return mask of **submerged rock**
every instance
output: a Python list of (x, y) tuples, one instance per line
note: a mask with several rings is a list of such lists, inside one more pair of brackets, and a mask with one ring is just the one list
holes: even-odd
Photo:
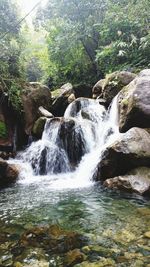
[(75, 267), (115, 267), (116, 265), (115, 261), (113, 259), (109, 258), (100, 257), (99, 261), (94, 262), (90, 262), (86, 261), (80, 264), (75, 265)]
[(13, 253), (15, 257), (19, 257), (18, 252), (20, 255), (20, 250), (17, 248), (21, 248), (22, 253), (26, 248), (30, 247), (35, 248), (42, 248), (49, 253), (54, 254), (66, 253), (77, 248), (80, 248), (87, 243), (87, 239), (83, 236), (82, 235), (72, 231), (68, 231), (62, 230), (59, 226), (55, 225), (51, 225), (51, 226), (40, 227), (36, 227), (29, 230), (24, 233), (21, 237), (17, 245), (12, 249), (12, 253)]
[(130, 170), (139, 166), (145, 166), (150, 167), (150, 134), (146, 130), (138, 128), (132, 128), (127, 132), (121, 135), (119, 139), (114, 143), (111, 145), (103, 152), (102, 159), (99, 164), (98, 168), (97, 179), (101, 179), (106, 180), (107, 178), (111, 178), (120, 175), (125, 174)]
[(149, 128), (150, 126), (150, 69), (148, 70), (143, 70), (136, 79), (135, 79), (119, 93), (118, 99), (119, 107), (119, 128), (121, 132), (124, 132), (133, 127)]
[(131, 171), (127, 174), (123, 176), (119, 176), (114, 178), (108, 179), (104, 182), (104, 185), (109, 188), (125, 190), (126, 191), (140, 193), (138, 194), (150, 193), (150, 169), (145, 167), (141, 167)]
[(73, 266), (77, 263), (83, 262), (85, 260), (86, 256), (78, 249), (74, 249), (74, 250), (68, 252), (65, 257), (64, 262), (64, 266), (68, 266), (69, 267)]
[(18, 166), (14, 165), (15, 164), (10, 164), (5, 161), (1, 159), (0, 160), (0, 188), (4, 187), (16, 182), (17, 179), (19, 175), (19, 170)]

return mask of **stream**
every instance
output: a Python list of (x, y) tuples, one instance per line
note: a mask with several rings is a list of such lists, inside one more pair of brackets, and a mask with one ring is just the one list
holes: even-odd
[[(104, 108), (91, 99), (85, 102), (81, 99), (78, 107), (71, 104), (66, 111), (64, 118), (65, 122), (71, 120), (71, 134), (62, 143), (63, 137), (61, 130), (66, 131), (67, 124), (62, 128), (62, 120), (47, 120), (43, 134), (42, 139), (33, 143), (23, 152), (19, 153), (15, 160), (9, 160), (17, 163), (20, 167), (20, 177), (16, 184), (6, 189), (1, 190), (0, 195), (0, 267), (10, 266), (15, 267), (27, 267), (31, 266), (35, 267), (74, 266), (78, 267), (125, 266), (142, 267), (149, 266), (150, 258), (150, 200), (137, 195), (111, 191), (102, 187), (100, 183), (93, 182), (93, 178), (98, 163), (104, 150), (120, 136), (117, 123), (117, 115), (116, 98), (114, 100), (108, 114)], [(80, 247), (80, 253), (84, 254), (83, 259), (69, 263), (63, 258), (66, 258), (66, 253), (51, 253), (39, 245), (35, 246), (25, 247), (24, 251), (18, 249), (18, 241), (24, 232), (35, 227), (47, 227), (47, 225), (56, 225), (65, 230), (78, 232), (86, 238), (86, 243)], [(72, 154), (70, 154), (70, 140), (74, 149)], [(79, 162), (76, 160), (78, 155), (82, 156)]]

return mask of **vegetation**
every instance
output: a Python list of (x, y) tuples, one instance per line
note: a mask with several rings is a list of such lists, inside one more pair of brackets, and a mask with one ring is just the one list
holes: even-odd
[(127, 1), (121, 0), (92, 0), (94, 1), (84, 0), (80, 1), (76, 0), (65, 0), (61, 1), (57, 0), (49, 0), (47, 5), (43, 11), (41, 9), (37, 14), (37, 19), (39, 27), (39, 31), (43, 26), (48, 33), (47, 43), (51, 65), (49, 70), (49, 74), (57, 83), (69, 81), (74, 82), (85, 82), (91, 83), (103, 77), (107, 73), (117, 70), (130, 70), (137, 71), (145, 67), (149, 67), (150, 61), (150, 25), (149, 21), (150, 5), (149, 0), (138, 1), (134, 0)]
[(20, 57), (22, 49), (24, 48), (23, 43), (23, 39), (20, 33), (20, 29), (21, 25), (18, 24), (19, 17), (19, 13), (17, 7), (12, 0), (0, 0), (0, 15), (1, 19), (0, 26), (0, 52), (1, 50), (0, 59), (0, 91), (4, 91), (7, 92), (9, 100), (10, 100), (15, 108), (18, 109), (20, 101), (19, 94), (19, 85), (17, 84), (23, 77), (22, 65), (20, 61)]
[(0, 14), (1, 18), (0, 29), (0, 48), (1, 52), (0, 59), (0, 78), (1, 84), (5, 84), (10, 98), (17, 110), (20, 109), (20, 84), (17, 83), (21, 79), (26, 79), (29, 81), (41, 81), (46, 83), (52, 88), (57, 88), (65, 82), (93, 84), (107, 73), (117, 70), (128, 70), (137, 72), (141, 69), (150, 67), (150, 23), (149, 19), (150, 9), (150, 5), (149, 0), (144, 0), (140, 1), (134, 0), (95, 0), (91, 1), (87, 0), (48, 0), (45, 8), (39, 7), (34, 18), (34, 29), (27, 25), (25, 21), (21, 24), (18, 24), (20, 17), (18, 9), (13, 0), (0, 0)]
[(7, 137), (7, 133), (8, 135), (7, 130), (6, 126), (4, 122), (0, 121), (0, 138), (6, 139)]

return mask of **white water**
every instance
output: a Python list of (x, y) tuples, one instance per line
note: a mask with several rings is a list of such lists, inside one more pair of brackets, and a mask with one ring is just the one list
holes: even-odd
[[(80, 106), (79, 110), (76, 109), (75, 102), (69, 105), (65, 113), (64, 117), (67, 122), (71, 119), (75, 125), (74, 128), (75, 142), (78, 142), (78, 138), (84, 144), (85, 150), (81, 160), (73, 171), (70, 163), (67, 152), (61, 145), (60, 131), (61, 123), (61, 119), (57, 119), (53, 121), (50, 118), (46, 123), (44, 132), (41, 140), (32, 143), (26, 151), (19, 155), (15, 163), (19, 163), (21, 165), (21, 169), (19, 183), (27, 184), (36, 183), (45, 184), (49, 189), (56, 190), (71, 188), (78, 188), (90, 186), (93, 183), (92, 178), (95, 172), (97, 166), (101, 159), (102, 152), (112, 143), (117, 139), (119, 134), (118, 125), (118, 119), (117, 98), (116, 96), (112, 103), (110, 110), (107, 113), (103, 107), (95, 100), (87, 100), (81, 99), (75, 101), (79, 101)], [(44, 175), (40, 175), (43, 170), (43, 165), (45, 170)], [(43, 156), (41, 161), (41, 155), (43, 152)], [(66, 145), (69, 141), (65, 140)], [(40, 163), (42, 168), (40, 168)]]

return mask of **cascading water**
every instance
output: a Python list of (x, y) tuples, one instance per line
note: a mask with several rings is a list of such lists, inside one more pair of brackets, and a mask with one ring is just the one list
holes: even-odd
[(102, 153), (109, 144), (116, 140), (119, 134), (118, 125), (118, 120), (117, 97), (116, 97), (107, 113), (105, 109), (98, 101), (90, 99), (79, 98), (69, 105), (64, 115), (64, 118), (60, 118), (48, 119), (46, 123), (42, 138), (41, 140), (32, 143), (26, 150), (26, 151), (18, 156), (22, 169), (20, 176), (23, 178), (18, 182), (25, 183), (29, 183), (41, 181), (46, 182), (49, 187), (53, 189), (72, 188), (85, 187), (90, 185), (93, 183), (92, 178), (95, 172), (98, 163), (100, 162)]

